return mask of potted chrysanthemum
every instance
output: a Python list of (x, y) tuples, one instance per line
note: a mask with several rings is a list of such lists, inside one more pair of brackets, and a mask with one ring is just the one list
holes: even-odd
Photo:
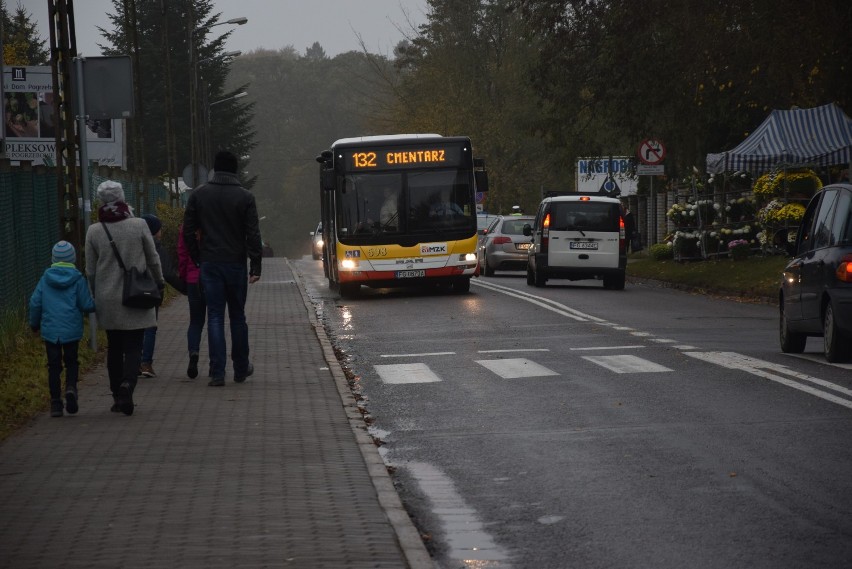
[(727, 245), (730, 255), (733, 260), (742, 260), (748, 257), (750, 248), (750, 242), (744, 239), (736, 239), (729, 242)]

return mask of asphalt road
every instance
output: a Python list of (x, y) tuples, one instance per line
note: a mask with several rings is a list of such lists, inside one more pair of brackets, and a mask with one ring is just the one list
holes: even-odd
[(820, 359), (818, 340), (812, 340), (803, 358), (779, 353), (776, 307), (722, 300), (649, 285), (628, 284), (625, 291), (604, 291), (598, 282), (550, 281), (545, 289), (530, 288), (520, 272), (473, 280), (471, 294), (457, 295), (428, 290), (363, 290), (359, 298), (345, 302), (326, 286), (319, 261), (296, 261), (328, 332), (353, 380), (387, 464), (394, 467), (399, 494), (441, 568), (698, 568), (709, 567), (788, 568), (852, 566), (852, 452), (852, 365), (832, 366)]

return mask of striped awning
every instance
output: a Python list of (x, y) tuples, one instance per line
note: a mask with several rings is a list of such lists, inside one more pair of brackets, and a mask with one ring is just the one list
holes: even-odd
[(707, 155), (707, 171), (714, 174), (742, 170), (754, 173), (762, 173), (778, 167), (825, 166), (848, 164), (852, 161), (852, 121), (835, 103), (807, 109), (773, 110), (764, 122), (740, 144), (730, 151)]

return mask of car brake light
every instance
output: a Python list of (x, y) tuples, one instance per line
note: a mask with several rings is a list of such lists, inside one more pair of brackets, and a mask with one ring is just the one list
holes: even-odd
[(511, 238), (504, 236), (498, 236), (500, 237), (495, 237), (493, 240), (493, 244), (497, 245), (511, 243)]
[(541, 239), (539, 251), (541, 253), (547, 253), (549, 244), (549, 227), (551, 219), (550, 214), (551, 213), (547, 213), (543, 221), (542, 237)]
[(852, 283), (852, 254), (847, 254), (842, 259), (837, 268), (835, 273), (838, 280), (842, 282)]
[(625, 222), (623, 216), (619, 216), (619, 247), (620, 251), (626, 251), (626, 239)]

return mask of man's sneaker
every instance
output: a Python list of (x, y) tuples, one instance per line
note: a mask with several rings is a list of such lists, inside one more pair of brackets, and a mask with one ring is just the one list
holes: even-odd
[(187, 376), (193, 379), (198, 376), (198, 367), (199, 353), (190, 353), (189, 360), (189, 364), (187, 370)]
[(57, 399), (58, 400), (51, 400), (51, 414), (50, 412), (51, 417), (63, 417), (63, 404), (61, 400)]
[(77, 391), (75, 388), (70, 388), (66, 390), (65, 398), (66, 400), (66, 409), (69, 414), (74, 414), (78, 412)]
[(127, 382), (123, 382), (120, 386), (118, 392), (118, 397), (117, 402), (121, 412), (128, 416), (133, 414), (134, 406), (130, 384)]
[(146, 377), (150, 378), (156, 376), (151, 363), (141, 363), (140, 368), (140, 375)]
[(208, 382), (208, 386), (215, 387), (220, 387), (225, 385), (225, 383), (224, 378), (213, 378)]
[(253, 364), (249, 363), (247, 369), (244, 374), (235, 374), (234, 379), (235, 383), (241, 383), (245, 382), (248, 377), (252, 375), (254, 371)]

